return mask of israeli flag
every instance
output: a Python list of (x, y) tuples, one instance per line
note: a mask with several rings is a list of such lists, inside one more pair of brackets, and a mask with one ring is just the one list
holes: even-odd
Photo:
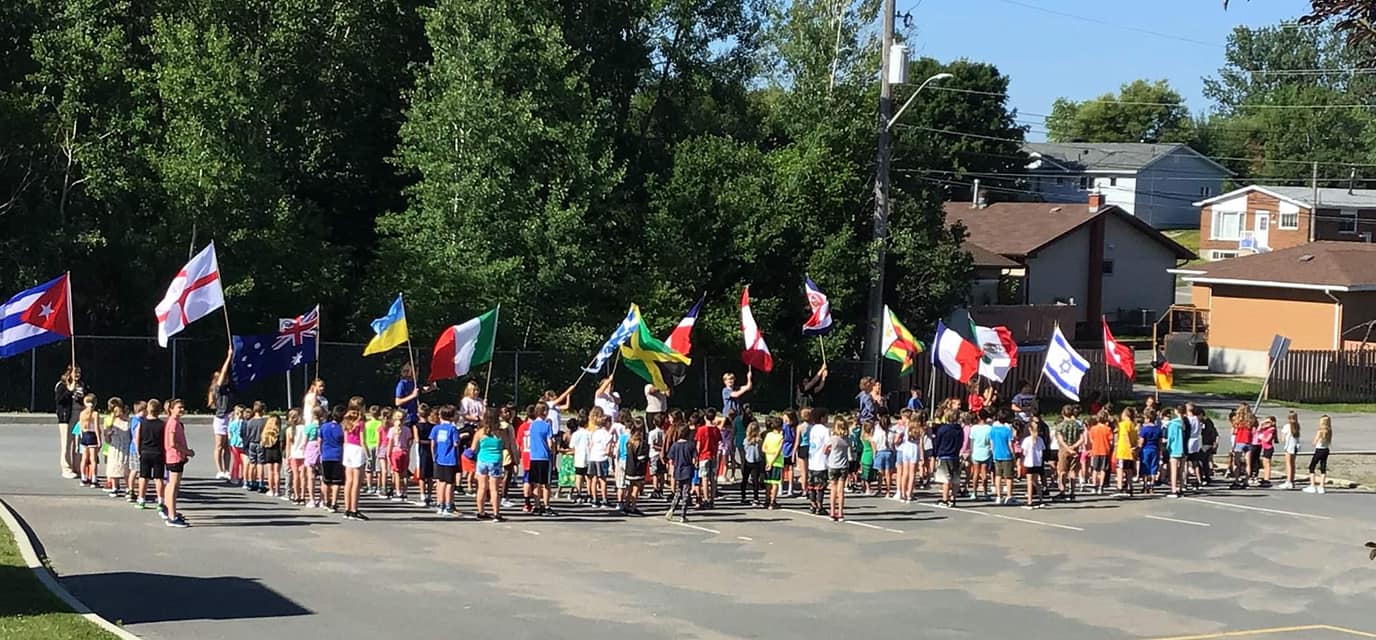
[(640, 313), (637, 305), (633, 304), (627, 315), (601, 348), (592, 362), (584, 371), (591, 374), (597, 374), (605, 365), (606, 361), (610, 359), (621, 345), (629, 340), (637, 330), (641, 321)]
[(1082, 379), (1089, 368), (1089, 363), (1070, 346), (1057, 326), (1054, 331), (1048, 346), (1042, 373), (1061, 393), (1071, 400), (1079, 401), (1079, 391)]

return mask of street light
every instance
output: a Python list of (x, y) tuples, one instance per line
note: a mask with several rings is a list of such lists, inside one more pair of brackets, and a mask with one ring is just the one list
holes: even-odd
[(928, 84), (954, 77), (951, 73), (938, 73), (928, 78), (920, 84), (910, 97), (887, 123), (885, 128), (889, 130), (902, 114), (913, 102), (917, 96)]
[[(875, 185), (875, 210), (873, 216), (873, 241), (876, 247), (877, 259), (870, 292), (868, 310), (869, 326), (869, 338), (866, 347), (866, 359), (872, 363), (876, 377), (882, 373), (882, 355), (879, 351), (879, 346), (882, 341), (882, 317), (884, 306), (883, 294), (885, 273), (887, 228), (889, 215), (891, 144), (890, 129), (899, 116), (909, 107), (916, 97), (928, 84), (954, 77), (949, 73), (938, 73), (924, 80), (894, 116), (888, 118), (888, 113), (892, 106), (891, 91), (888, 72), (888, 55), (884, 55), (880, 65), (885, 68), (881, 74), (880, 111), (877, 151), (877, 165)], [(886, 0), (887, 12), (885, 22), (886, 39), (884, 53), (887, 54), (891, 45), (893, 0)]]

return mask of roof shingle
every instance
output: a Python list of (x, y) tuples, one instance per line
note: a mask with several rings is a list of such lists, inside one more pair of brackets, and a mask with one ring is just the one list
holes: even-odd
[(1195, 254), (1115, 205), (1104, 206), (1096, 213), (1092, 213), (1086, 204), (1066, 204), (1003, 202), (991, 204), (982, 208), (971, 208), (969, 203), (947, 202), (944, 206), (947, 223), (962, 222), (970, 235), (966, 244), (974, 244), (1014, 260), (1027, 256), (1092, 220), (1096, 215), (1113, 215), (1142, 231), (1144, 235), (1165, 245), (1183, 259), (1193, 259)]
[(1319, 241), (1266, 253), (1243, 256), (1210, 263), (1198, 268), (1204, 274), (1185, 277), (1190, 281), (1200, 280), (1203, 285), (1216, 280), (1236, 281), (1240, 283), (1276, 283), (1301, 286), (1353, 288), (1376, 288), (1376, 244), (1359, 242)]

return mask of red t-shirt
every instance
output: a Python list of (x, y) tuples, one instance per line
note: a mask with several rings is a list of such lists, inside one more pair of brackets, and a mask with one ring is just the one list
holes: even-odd
[(982, 395), (978, 394), (970, 394), (967, 398), (967, 404), (971, 412), (977, 413), (983, 409), (985, 405)]
[(696, 430), (695, 437), (697, 448), (699, 462), (711, 460), (716, 456), (721, 442), (721, 432), (719, 428), (714, 425), (707, 425)]
[(529, 471), (530, 461), (530, 457), (529, 444), (527, 440), (531, 422), (527, 420), (519, 424), (516, 430), (516, 445), (520, 452), (520, 463), (522, 470)]

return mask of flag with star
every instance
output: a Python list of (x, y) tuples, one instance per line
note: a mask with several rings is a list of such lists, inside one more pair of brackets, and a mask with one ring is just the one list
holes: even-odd
[(281, 324), (278, 333), (255, 335), (236, 335), (231, 337), (234, 350), (232, 374), (236, 386), (243, 388), (269, 377), (283, 373), (316, 359), (318, 334), (318, 306), (311, 311)]

